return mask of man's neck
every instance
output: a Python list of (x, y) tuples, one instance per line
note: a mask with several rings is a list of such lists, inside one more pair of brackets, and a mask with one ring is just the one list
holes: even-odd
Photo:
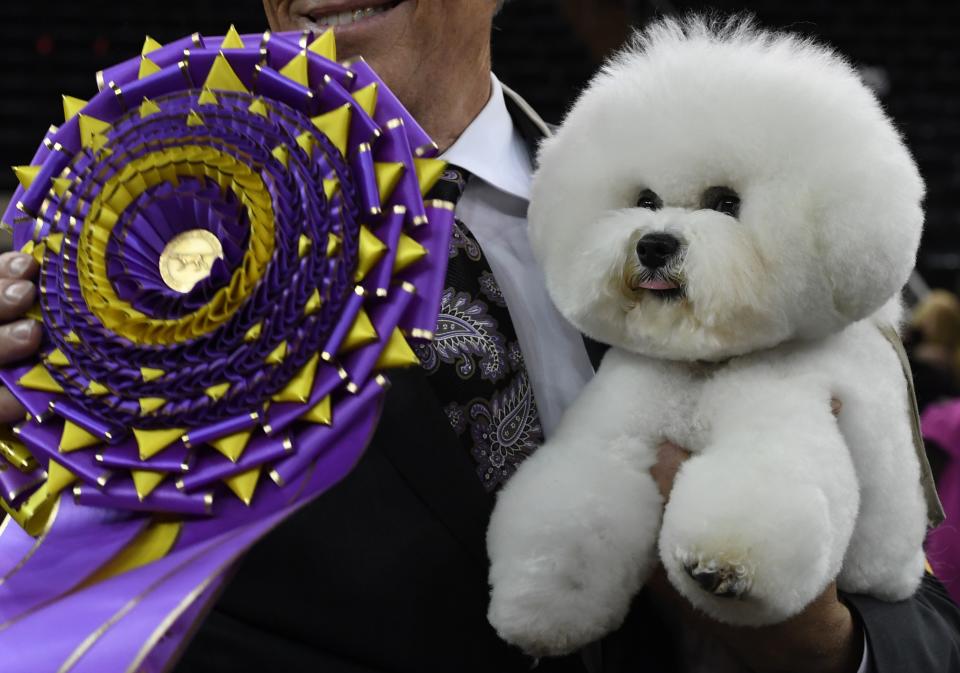
[(432, 85), (423, 92), (422, 97), (410, 101), (408, 107), (411, 113), (439, 147), (441, 152), (450, 147), (483, 109), (489, 100), (491, 93), (491, 62), (488, 47), (478, 60), (462, 64), (459, 68), (439, 68), (427, 70), (424, 75)]

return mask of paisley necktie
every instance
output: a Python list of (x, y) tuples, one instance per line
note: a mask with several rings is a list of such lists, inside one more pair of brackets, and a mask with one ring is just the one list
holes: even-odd
[[(484, 487), (491, 493), (510, 477), (518, 465), (544, 441), (533, 391), (516, 334), (502, 293), (480, 246), (465, 224), (456, 217), (449, 252), (449, 262), (436, 336), (432, 342), (419, 347), (417, 353), (444, 408), (449, 422), (474, 461), (476, 472)], [(463, 169), (450, 165), (429, 196), (457, 203), (471, 176)]]

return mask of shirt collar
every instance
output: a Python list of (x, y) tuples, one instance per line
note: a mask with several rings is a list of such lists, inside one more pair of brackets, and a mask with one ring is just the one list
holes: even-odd
[(499, 190), (525, 200), (529, 201), (532, 169), (532, 163), (525, 144), (514, 126), (506, 105), (503, 89), (498, 79), (491, 74), (491, 96), (485, 107), (441, 158), (457, 165)]

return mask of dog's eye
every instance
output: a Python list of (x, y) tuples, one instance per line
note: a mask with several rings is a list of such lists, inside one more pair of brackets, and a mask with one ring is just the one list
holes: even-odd
[(728, 215), (735, 218), (739, 215), (741, 200), (735, 191), (727, 187), (711, 187), (704, 193), (701, 204), (702, 208), (709, 209)]
[(637, 207), (652, 210), (658, 210), (663, 206), (662, 201), (658, 195), (649, 189), (645, 189), (639, 194), (637, 202)]

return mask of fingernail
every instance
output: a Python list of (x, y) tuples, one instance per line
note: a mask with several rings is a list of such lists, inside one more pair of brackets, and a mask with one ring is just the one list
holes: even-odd
[(32, 291), (33, 287), (32, 283), (28, 281), (19, 281), (9, 285), (4, 292), (4, 297), (11, 302), (19, 303)]
[(34, 321), (30, 320), (23, 320), (13, 325), (10, 331), (11, 336), (16, 340), (22, 342), (26, 342), (30, 340), (33, 330)]
[(15, 256), (9, 263), (9, 268), (12, 274), (20, 276), (19, 275), (26, 273), (31, 263), (32, 258), (29, 256), (24, 254)]

